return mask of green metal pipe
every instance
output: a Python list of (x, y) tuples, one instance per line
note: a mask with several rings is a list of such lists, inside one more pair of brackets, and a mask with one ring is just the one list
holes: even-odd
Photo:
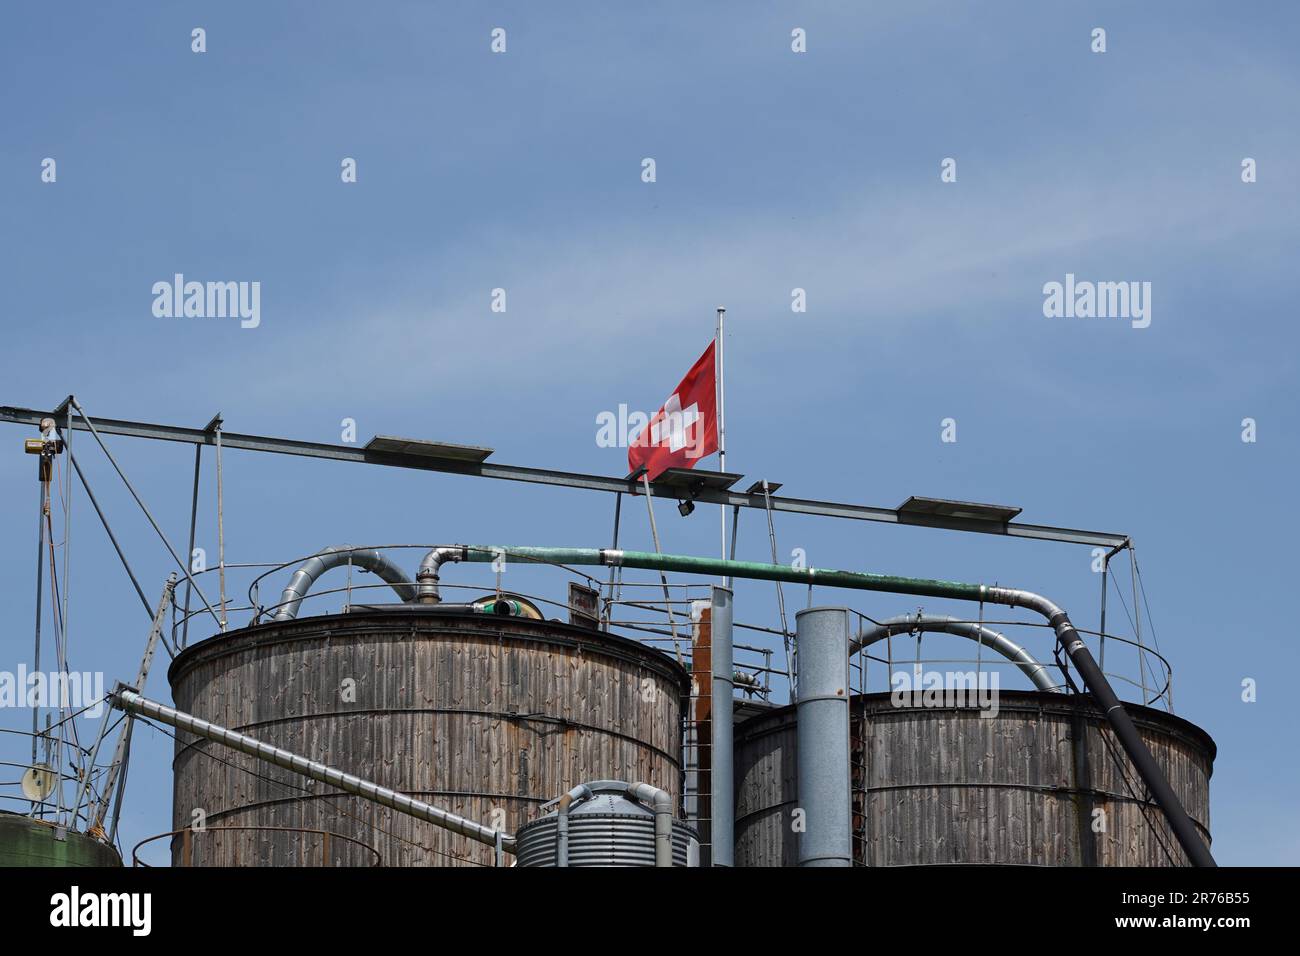
[(692, 573), (707, 576), (724, 576), (820, 585), (964, 600), (990, 600), (985, 587), (976, 584), (827, 569), (810, 568), (692, 556), (606, 549), (550, 548), (503, 546), (467, 546), (465, 560), (487, 564), (504, 554), (506, 558), (528, 562), (582, 566), (603, 565), (647, 570)]

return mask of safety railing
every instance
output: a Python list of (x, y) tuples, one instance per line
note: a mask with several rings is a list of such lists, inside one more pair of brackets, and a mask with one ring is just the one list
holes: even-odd
[[(691, 607), (708, 599), (710, 584), (668, 580), (628, 580), (622, 570), (603, 579), (581, 569), (512, 557), (504, 568), (495, 571), (490, 563), (459, 567), (456, 574), (468, 578), (486, 568), (493, 581), (488, 585), (442, 579), (438, 591), (465, 603), (507, 593), (524, 598), (552, 618), (588, 624), (657, 649), (689, 668), (692, 650)], [(991, 644), (918, 628), (886, 638), (856, 656), (853, 665), (864, 669), (863, 688), (888, 691), (898, 661), (915, 666), (952, 668), (961, 665), (1002, 675), (1006, 687), (1022, 681), (1015, 663), (999, 655)], [(1125, 698), (1173, 711), (1172, 669), (1167, 658), (1140, 638), (1080, 629), (1105, 673)], [(794, 664), (776, 656), (793, 642), (793, 622), (782, 628), (737, 619), (735, 625), (736, 692), (741, 698), (780, 703), (787, 701)], [(246, 603), (223, 606), (230, 626), (265, 622), (280, 609), (280, 592), (294, 570), (315, 555), (307, 554), (283, 562), (225, 564), (228, 577), (250, 572)], [(1001, 634), (1024, 648), (1053, 677), (1052, 686), (1064, 690), (1077, 690), (1055, 644), (1054, 632), (1042, 622), (986, 617), (982, 615), (948, 621)], [(349, 563), (334, 572), (343, 576), (341, 583), (317, 587), (300, 597), (302, 614), (328, 612), (330, 603), (349, 609), (359, 604), (385, 603), (392, 585)], [(521, 566), (560, 575), (559, 585), (576, 584), (597, 595), (595, 607), (577, 607), (569, 600), (555, 600), (554, 579), (526, 588), (513, 583)], [(434, 544), (356, 545), (351, 551), (376, 550), (412, 567)], [(206, 608), (176, 608), (171, 627), (174, 646), (183, 648), (190, 618), (209, 615)], [(863, 631), (882, 625), (883, 620), (855, 611)], [(415, 574), (396, 584), (416, 587)], [(193, 572), (196, 577), (217, 572), (216, 567)], [(954, 654), (954, 647), (966, 648), (967, 654)]]
[[(708, 598), (708, 585), (669, 583), (670, 599), (654, 595), (664, 589), (660, 582), (619, 580), (615, 585), (571, 567), (534, 562), (531, 567), (556, 570), (565, 576), (561, 583), (577, 583), (598, 593), (595, 623), (601, 629), (655, 648), (689, 668), (691, 657), (691, 604)], [(270, 621), (285, 602), (280, 601), (282, 587), (294, 570), (315, 555), (304, 555), (287, 561), (225, 564), (226, 575), (235, 576), (240, 572), (257, 572), (246, 587), (247, 603), (223, 605), (231, 628)], [(299, 616), (330, 612), (330, 604), (344, 611), (362, 604), (391, 603), (393, 585), (386, 581), (359, 581), (360, 574), (374, 577), (359, 567), (345, 564), (337, 568), (343, 579), (342, 583), (315, 587), (300, 599)], [(526, 599), (554, 619), (578, 623), (587, 610), (530, 589), (506, 587), (502, 572), (495, 572), (493, 585), (475, 585), (441, 580), (438, 591), (462, 603), (504, 594)], [(743, 642), (736, 642), (737, 689), (742, 696), (767, 700), (773, 692), (772, 679), (786, 673), (773, 667), (773, 649)], [(173, 647), (184, 648), (189, 624), (196, 619), (202, 620), (204, 636), (212, 630), (208, 610), (202, 606), (185, 609), (180, 596), (170, 626)], [(367, 545), (351, 547), (352, 551), (415, 552), (414, 564), (433, 544)], [(736, 627), (762, 633), (771, 629), (737, 622)], [(195, 578), (219, 572), (213, 567), (192, 572)], [(416, 587), (415, 575), (395, 584)], [(263, 596), (273, 588), (274, 601)], [(474, 572), (468, 567), (460, 570), (468, 576)]]
[[(179, 854), (169, 866), (193, 867), (195, 841), (205, 839), (215, 834), (254, 832), (259, 833), (287, 833), (316, 838), (314, 843), (303, 840), (303, 848), (311, 853), (318, 853), (320, 863), (302, 862), (303, 866), (336, 866), (333, 850), (340, 846), (353, 846), (369, 854), (370, 866), (382, 866), (381, 854), (374, 847), (352, 837), (326, 830), (280, 826), (240, 825), (215, 825), (198, 829), (189, 827), (153, 835), (137, 843), (132, 850), (132, 866), (149, 868), (155, 865), (143, 861), (139, 855), (141, 848), (156, 841), (171, 838), (174, 853), (176, 840), (180, 841)], [(232, 859), (223, 858), (223, 865), (241, 866), (237, 852)]]
[[(1001, 686), (1072, 692), (1081, 691), (1061, 655), (1053, 629), (1044, 622), (1001, 618), (961, 618), (943, 615), (941, 625), (974, 632), (967, 638), (942, 629), (922, 612), (918, 612), (916, 626), (908, 627), (896, 618), (879, 619), (854, 611), (858, 635), (901, 628), (867, 647), (857, 646), (851, 661), (858, 692), (894, 691), (913, 682), (918, 668), (923, 676), (938, 667), (944, 674), (964, 667), (976, 676), (998, 673)], [(1103, 672), (1123, 698), (1173, 712), (1173, 669), (1168, 659), (1156, 649), (1124, 634), (1098, 632), (1080, 627), (1076, 630), (1087, 641)], [(1051, 681), (1024, 679), (1033, 669), (1029, 662), (1036, 664)], [(1021, 658), (1008, 657), (997, 648), (1010, 646), (1024, 652)]]
[[(22, 760), (0, 759), (0, 808), (57, 824), (76, 830), (83, 830), (94, 822), (91, 818), (93, 808), (105, 804), (101, 786), (108, 768), (103, 766), (89, 767), (91, 749), (60, 738), (50, 730), (34, 734), (30, 731), (0, 728), (0, 751), (7, 757), (25, 756)], [(23, 738), (36, 744), (34, 757), (18, 742)], [(86, 775), (91, 779), (86, 787)]]

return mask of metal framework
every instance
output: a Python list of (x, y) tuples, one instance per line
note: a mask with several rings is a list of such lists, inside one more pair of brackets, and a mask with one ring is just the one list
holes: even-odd
[[(365, 444), (335, 444), (226, 432), (220, 414), (202, 428), (88, 416), (72, 395), (51, 412), (18, 407), (0, 406), (0, 422), (36, 426), (51, 418), (67, 446), (70, 462), (84, 486), (85, 480), (71, 455), (70, 440), (74, 429), (90, 432), (137, 501), (184, 576), (184, 601), (173, 604), (172, 639), (183, 648), (191, 615), (207, 612), (224, 632), (229, 611), (245, 609), (230, 606), (227, 599), (222, 506), (222, 451), (226, 448), (522, 482), (615, 494), (614, 545), (617, 554), (622, 495), (646, 495), (678, 501), (716, 504), (733, 510), (731, 556), (734, 561), (739, 512), (743, 507), (763, 512), (776, 565), (775, 512), (806, 514), (1091, 546), (1106, 552), (1102, 561), (1102, 652), (1104, 662), (1105, 600), (1110, 560), (1128, 549), (1135, 580), (1137, 572), (1132, 540), (1128, 535), (1015, 522), (1019, 509), (913, 497), (895, 509), (775, 495), (781, 483), (761, 480), (742, 492), (731, 489), (742, 476), (703, 470), (673, 471), (650, 483), (643, 474), (615, 477), (488, 462), (493, 450), (476, 447), (470, 455), (461, 447), (406, 439), (376, 438)], [(103, 434), (187, 444), (196, 448), (187, 558), (194, 550), (203, 446), (215, 449), (219, 550), (217, 570), (220, 577), (218, 599), (210, 602), (157, 524), (102, 440)], [(640, 606), (644, 601), (621, 601), (622, 574), (611, 565), (603, 624), (609, 628), (615, 605)], [(780, 633), (787, 646), (784, 672), (794, 693), (795, 680), (790, 643), (792, 638), (779, 579), (775, 578), (781, 619)], [(675, 646), (679, 641), (672, 606), (674, 602), (661, 574), (669, 632)], [(769, 650), (754, 677), (761, 671), (764, 691), (773, 672)], [(119, 547), (118, 552), (148, 613), (153, 613)], [(85, 489), (116, 548), (117, 542), (87, 485)], [(1140, 683), (1147, 704), (1146, 661), (1139, 659)], [(191, 611), (190, 594), (198, 595), (203, 607)], [(725, 661), (724, 680), (733, 678), (731, 661)], [(1146, 650), (1137, 624), (1138, 655)], [(1134, 613), (1141, 617), (1134, 580)], [(251, 610), (260, 613), (254, 587)], [(159, 630), (161, 610), (154, 617), (154, 630)]]
[[(684, 496), (682, 486), (664, 482), (639, 483), (636, 478), (620, 478), (405, 452), (385, 451), (358, 446), (312, 442), (205, 429), (95, 417), (95, 428), (102, 434), (115, 435), (276, 454), (293, 455), (549, 485), (617, 494), (642, 494), (647, 486), (651, 495), (679, 500)], [(982, 533), (1121, 549), (1129, 543), (1128, 535), (987, 519), (762, 494), (762, 490), (743, 492), (712, 488), (704, 481), (690, 491), (692, 501), (746, 508)], [(4, 406), (0, 408), (0, 422), (35, 426), (56, 413)], [(71, 418), (72, 429), (89, 430), (84, 419)]]

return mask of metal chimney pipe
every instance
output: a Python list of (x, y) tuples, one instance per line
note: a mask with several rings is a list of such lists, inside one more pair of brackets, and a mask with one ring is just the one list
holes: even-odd
[(799, 668), (797, 691), (797, 771), (799, 804), (805, 813), (804, 830), (799, 837), (798, 858), (799, 866), (846, 867), (852, 866), (850, 765), (849, 660), (848, 655), (850, 612), (843, 608), (809, 608), (795, 614)]

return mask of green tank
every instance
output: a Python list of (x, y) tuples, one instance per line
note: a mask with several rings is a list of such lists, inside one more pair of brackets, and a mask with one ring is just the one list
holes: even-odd
[(49, 822), (5, 811), (0, 811), (0, 868), (21, 867), (120, 867), (122, 863), (119, 855), (112, 846), (78, 832), (61, 829)]

